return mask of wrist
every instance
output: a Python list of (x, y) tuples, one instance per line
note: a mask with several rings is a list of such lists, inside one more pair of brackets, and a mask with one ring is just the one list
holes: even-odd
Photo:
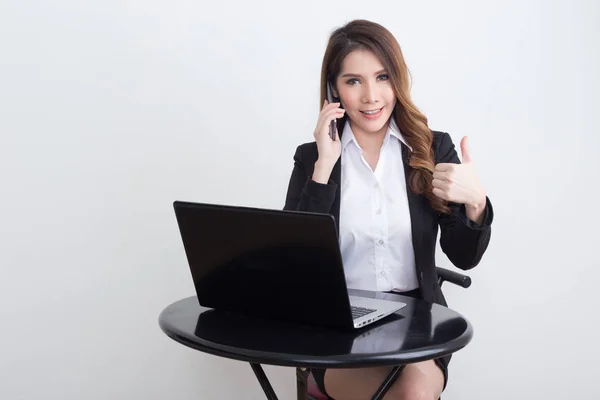
[(484, 209), (487, 203), (487, 197), (486, 195), (482, 195), (482, 196), (475, 200), (469, 203), (465, 204), (466, 207), (471, 209), (474, 211), (479, 211)]
[(315, 163), (312, 179), (316, 182), (324, 184), (327, 184), (336, 161), (324, 159), (319, 158)]
[(465, 204), (465, 209), (466, 215), (469, 219), (477, 224), (481, 224), (483, 221), (484, 213), (487, 202), (487, 197), (484, 197), (483, 200), (479, 200), (469, 204)]
[(315, 170), (317, 167), (321, 168), (330, 169), (332, 170), (334, 166), (337, 161), (337, 159), (333, 158), (328, 158), (318, 157), (317, 161), (315, 163)]

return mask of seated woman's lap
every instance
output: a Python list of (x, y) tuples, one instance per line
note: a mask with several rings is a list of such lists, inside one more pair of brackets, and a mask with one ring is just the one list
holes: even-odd
[[(384, 397), (384, 400), (435, 400), (439, 398), (444, 388), (444, 375), (441, 369), (435, 361), (430, 360), (407, 365)], [(335, 400), (357, 400), (370, 399), (380, 386), (391, 370), (391, 367), (373, 367), (371, 368), (331, 369), (325, 370), (324, 384), (327, 394)]]

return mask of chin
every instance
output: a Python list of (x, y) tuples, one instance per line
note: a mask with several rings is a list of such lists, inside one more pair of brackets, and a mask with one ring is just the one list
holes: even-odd
[(361, 126), (362, 130), (366, 132), (371, 134), (375, 134), (379, 133), (386, 127), (386, 123), (384, 122), (385, 123), (371, 124), (361, 124)]

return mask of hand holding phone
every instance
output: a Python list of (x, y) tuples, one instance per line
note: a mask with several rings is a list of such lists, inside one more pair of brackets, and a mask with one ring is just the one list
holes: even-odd
[(338, 159), (341, 153), (341, 146), (338, 133), (336, 119), (344, 117), (345, 111), (341, 106), (340, 102), (335, 102), (331, 92), (331, 88), (327, 84), (327, 98), (322, 105), (314, 135), (318, 150), (320, 165), (331, 169)]

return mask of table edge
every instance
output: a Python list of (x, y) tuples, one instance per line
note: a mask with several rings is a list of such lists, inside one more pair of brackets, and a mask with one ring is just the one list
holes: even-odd
[[(438, 346), (434, 349), (428, 348), (411, 351), (410, 356), (402, 356), (402, 354), (391, 354), (379, 353), (373, 356), (366, 355), (362, 357), (353, 356), (338, 356), (334, 359), (330, 357), (319, 357), (286, 353), (274, 353), (236, 348), (211, 342), (211, 345), (203, 344), (204, 340), (199, 338), (195, 341), (189, 340), (186, 336), (166, 327), (162, 321), (163, 314), (168, 311), (171, 306), (167, 306), (159, 315), (159, 328), (171, 339), (187, 347), (207, 354), (235, 360), (268, 365), (292, 367), (323, 368), (354, 368), (374, 366), (388, 366), (406, 364), (444, 357), (459, 351), (469, 344), (473, 336), (473, 328), (469, 320), (461, 314), (457, 312), (468, 323), (465, 332), (458, 337), (448, 342), (442, 347)], [(180, 302), (176, 301), (172, 306)], [(449, 346), (453, 350), (448, 350)]]

